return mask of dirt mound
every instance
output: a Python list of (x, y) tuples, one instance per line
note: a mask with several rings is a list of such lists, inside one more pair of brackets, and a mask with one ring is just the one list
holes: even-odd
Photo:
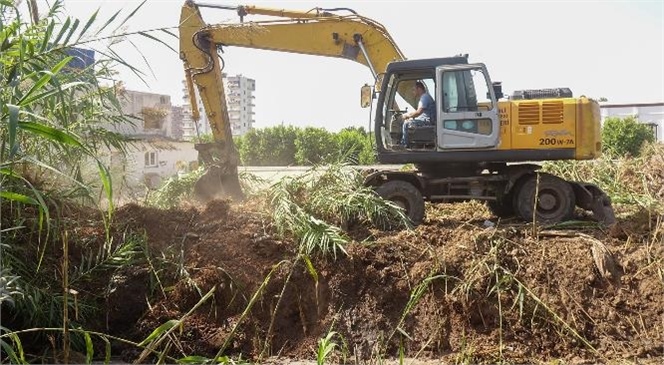
[[(504, 359), (522, 362), (553, 359), (604, 361), (626, 358), (662, 358), (661, 318), (664, 313), (663, 250), (664, 225), (651, 216), (646, 224), (642, 215), (626, 218), (620, 235), (611, 235), (597, 229), (532, 231), (531, 226), (498, 222), (478, 203), (428, 206), (428, 220), (415, 230), (395, 233), (364, 229), (353, 230), (354, 241), (347, 248), (348, 255), (337, 259), (314, 257), (310, 268), (298, 255), (295, 243), (278, 239), (267, 218), (247, 205), (231, 206), (219, 200), (200, 210), (192, 208), (163, 211), (131, 205), (118, 210), (116, 220), (132, 230), (144, 230), (154, 256), (172, 257), (171, 276), (162, 275), (164, 289), (156, 290), (141, 318), (125, 318), (136, 322), (134, 337), (139, 341), (160, 325), (187, 313), (210, 289), (215, 289), (214, 299), (204, 303), (187, 319), (178, 344), (188, 353), (213, 357), (225, 344), (225, 354), (254, 358), (276, 355), (309, 359), (314, 357), (317, 340), (332, 330), (342, 334), (349, 359), (366, 359), (398, 355), (402, 349), (410, 357), (436, 357), (450, 361), (495, 362)], [(651, 227), (646, 231), (630, 231), (631, 227)], [(157, 269), (148, 272), (153, 278)]]

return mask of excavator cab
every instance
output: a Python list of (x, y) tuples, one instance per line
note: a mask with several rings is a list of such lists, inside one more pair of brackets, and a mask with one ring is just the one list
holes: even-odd
[[(385, 153), (429, 152), (433, 153), (462, 149), (471, 150), (496, 148), (499, 143), (500, 122), (498, 116), (498, 104), (486, 66), (482, 64), (454, 64), (448, 59), (440, 59), (438, 63), (434, 60), (425, 63), (418, 61), (403, 61), (396, 64), (405, 65), (392, 72), (388, 71), (385, 76), (383, 87), (384, 92), (377, 109), (376, 128), (379, 132), (381, 144)], [(401, 97), (397, 91), (402, 89), (402, 84), (420, 80), (425, 86), (426, 90), (436, 101), (436, 118), (429, 123), (415, 124), (403, 130), (403, 115), (410, 107), (417, 109), (418, 105), (411, 105)], [(400, 144), (404, 132), (408, 134), (406, 147)], [(405, 106), (404, 111), (398, 106)]]

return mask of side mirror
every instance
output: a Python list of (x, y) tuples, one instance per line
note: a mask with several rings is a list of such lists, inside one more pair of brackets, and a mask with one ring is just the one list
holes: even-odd
[(361, 89), (361, 106), (362, 108), (366, 108), (370, 106), (372, 101), (373, 94), (372, 91), (372, 87), (369, 85), (365, 84)]

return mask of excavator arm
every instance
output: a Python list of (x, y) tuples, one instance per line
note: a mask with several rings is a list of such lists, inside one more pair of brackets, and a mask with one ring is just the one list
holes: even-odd
[(194, 187), (195, 194), (201, 201), (208, 201), (218, 196), (229, 196), (240, 201), (244, 196), (241, 188), (237, 169), (240, 161), (238, 152), (233, 142), (230, 122), (223, 85), (220, 61), (217, 55), (217, 45), (213, 43), (207, 34), (199, 32), (206, 27), (198, 8), (192, 1), (187, 1), (181, 11), (181, 19), (179, 28), (180, 42), (180, 57), (183, 62), (185, 70), (185, 78), (191, 105), (191, 112), (198, 132), (198, 123), (200, 119), (197, 96), (193, 87), (197, 87), (214, 139), (214, 143), (199, 143), (194, 146), (199, 151), (199, 159), (206, 166), (207, 170), (196, 183)]
[[(198, 121), (198, 101), (193, 87), (197, 87), (215, 140), (214, 144), (204, 144), (196, 146), (204, 163), (215, 171), (207, 176), (197, 192), (200, 197), (210, 199), (219, 184), (231, 186), (230, 190), (224, 186), (226, 193), (238, 197), (242, 196), (237, 175), (239, 157), (232, 140), (231, 128), (222, 81), (222, 67), (217, 52), (221, 47), (232, 46), (348, 59), (363, 64), (370, 69), (378, 87), (389, 62), (406, 59), (385, 28), (377, 22), (357, 14), (349, 9), (324, 9), (316, 8), (306, 12), (248, 6), (233, 7), (220, 5), (196, 3), (189, 0), (182, 7), (180, 23), (180, 56), (184, 64), (187, 84), (194, 120)], [(236, 10), (241, 19), (241, 23), (206, 25), (200, 13), (202, 7)], [(274, 16), (281, 19), (255, 22), (243, 22), (246, 15)], [(414, 108), (418, 104), (405, 85), (398, 93)], [(347, 15), (338, 15), (344, 10)], [(209, 184), (211, 188), (201, 188)]]
[(405, 59), (401, 52), (382, 26), (367, 19), (356, 15), (318, 18), (302, 21), (293, 20), (284, 22), (276, 21), (269, 21), (246, 23), (231, 25), (216, 25), (205, 28), (204, 32), (207, 32), (215, 43), (225, 46), (234, 46), (266, 50), (342, 58), (354, 61), (369, 67), (374, 77), (379, 77), (385, 70), (389, 62)]

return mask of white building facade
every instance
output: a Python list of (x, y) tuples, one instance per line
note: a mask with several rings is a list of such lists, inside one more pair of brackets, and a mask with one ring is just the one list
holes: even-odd
[[(124, 197), (132, 196), (134, 191), (139, 195), (144, 193), (145, 188), (153, 189), (159, 186), (164, 180), (179, 174), (191, 171), (198, 166), (197, 153), (192, 142), (183, 140), (185, 112), (182, 107), (172, 107), (170, 96), (161, 94), (129, 90), (123, 89), (120, 97), (124, 114), (129, 116), (130, 122), (119, 124), (111, 124), (106, 128), (131, 138), (126, 147), (126, 155), (112, 148), (101, 147), (97, 154), (108, 164), (114, 183), (114, 190)], [(96, 165), (91, 163), (89, 173), (93, 175), (97, 173), (94, 169)]]
[[(132, 143), (128, 148), (127, 154), (123, 163), (125, 169), (121, 175), (124, 181), (129, 187), (144, 186), (150, 189), (157, 188), (163, 181), (180, 173), (190, 172), (198, 167), (198, 153), (195, 149), (193, 144), (189, 142), (182, 142), (153, 138)], [(112, 167), (111, 172), (118, 172)]]
[[(195, 170), (198, 166), (198, 153), (191, 142), (175, 141), (158, 136), (153, 136), (130, 142), (126, 147), (125, 154), (113, 148), (101, 147), (97, 152), (97, 158), (107, 165), (113, 182), (112, 187), (115, 204), (144, 199), (147, 190), (157, 189), (166, 179)], [(95, 164), (92, 160), (83, 167), (82, 174), (92, 180), (99, 175)]]
[[(240, 75), (230, 76), (224, 73), (222, 75), (232, 134), (234, 136), (239, 136), (244, 134), (253, 128), (254, 120), (254, 102), (255, 80)], [(198, 125), (198, 133), (191, 112), (191, 104), (185, 80), (183, 83), (183, 139), (191, 141), (199, 134), (202, 135), (211, 133), (210, 125), (205, 113), (197, 88), (195, 90), (198, 103), (200, 118)]]
[(224, 84), (231, 127), (232, 135), (237, 136), (243, 135), (253, 128), (254, 122), (254, 112), (253, 110), (255, 97), (253, 94), (255, 90), (255, 80), (246, 77), (242, 75), (231, 76), (224, 74)]
[(170, 138), (174, 138), (175, 129), (173, 123), (174, 122), (172, 110), (171, 97), (168, 95), (128, 90), (123, 90), (120, 99), (123, 113), (132, 118), (132, 123), (118, 124), (110, 125), (108, 129), (124, 135), (139, 136), (164, 136)]
[(664, 142), (664, 102), (660, 102), (658, 103), (644, 103), (622, 104), (613, 104), (603, 103), (600, 105), (600, 109), (602, 124), (607, 117), (614, 117), (623, 118), (633, 116), (641, 122), (649, 125), (653, 130), (658, 142)]

